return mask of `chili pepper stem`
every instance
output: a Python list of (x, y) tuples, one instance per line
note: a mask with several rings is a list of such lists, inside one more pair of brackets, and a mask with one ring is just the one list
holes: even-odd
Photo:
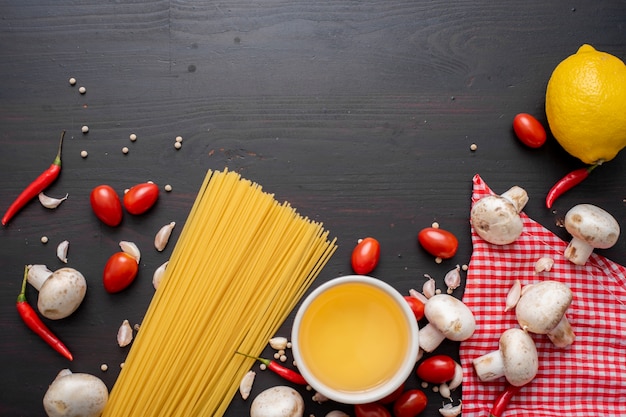
[(61, 162), (62, 148), (64, 137), (66, 132), (64, 129), (61, 134), (61, 137), (59, 143), (58, 151), (56, 156), (53, 162), (54, 165), (58, 165), (61, 166)]
[(28, 273), (28, 269), (29, 270), (28, 266), (25, 266), (24, 271), (24, 275), (21, 287), (21, 291), (18, 296), (17, 298), (17, 302), (26, 302), (26, 294), (25, 296)]

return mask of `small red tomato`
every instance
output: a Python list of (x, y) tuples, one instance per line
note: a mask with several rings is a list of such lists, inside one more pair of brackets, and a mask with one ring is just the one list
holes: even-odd
[(395, 402), (393, 408), (394, 417), (415, 417), (424, 411), (428, 403), (427, 397), (420, 389), (412, 389), (404, 392)]
[(103, 282), (105, 290), (110, 293), (116, 293), (121, 291), (130, 285), (134, 280), (138, 272), (138, 264), (135, 258), (124, 252), (117, 252), (111, 256), (104, 267)]
[(356, 417), (391, 417), (391, 413), (382, 405), (378, 403), (369, 403), (367, 404), (358, 404), (354, 406), (355, 413)]
[(90, 202), (95, 215), (104, 223), (113, 227), (119, 225), (122, 219), (122, 206), (118, 195), (112, 187), (108, 185), (100, 185), (93, 189), (90, 195)]
[(516, 115), (513, 121), (513, 128), (516, 135), (522, 143), (531, 148), (540, 148), (546, 141), (547, 136), (544, 128), (540, 122), (536, 118), (529, 114), (525, 113), (521, 113)]
[(378, 402), (382, 404), (390, 404), (394, 402), (404, 391), (405, 384), (403, 382), (398, 388), (391, 393), (379, 400)]
[(421, 380), (435, 384), (440, 384), (450, 380), (454, 377), (456, 368), (456, 362), (450, 357), (446, 355), (436, 355), (428, 358), (421, 362), (416, 371), (417, 375)]
[(143, 213), (150, 209), (157, 201), (159, 194), (159, 189), (157, 185), (153, 183), (141, 183), (130, 188), (125, 194), (123, 200), (124, 206), (129, 213), (134, 215), (138, 215)]
[(352, 253), (351, 260), (352, 267), (355, 273), (360, 274), (367, 274), (374, 270), (378, 263), (380, 256), (380, 244), (375, 238), (368, 237), (359, 241)]
[(423, 302), (418, 299), (414, 297), (409, 295), (410, 296), (404, 296), (405, 299), (409, 305), (417, 321), (421, 320), (424, 316), (424, 310), (425, 306)]
[(429, 227), (421, 230), (418, 235), (418, 240), (420, 244), (426, 251), (432, 255), (443, 259), (447, 259), (451, 258), (455, 255), (458, 248), (458, 240), (454, 234), (445, 230), (438, 228)]

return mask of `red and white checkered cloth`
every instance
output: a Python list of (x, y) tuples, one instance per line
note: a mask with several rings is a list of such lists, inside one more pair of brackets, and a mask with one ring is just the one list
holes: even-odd
[[(468, 340), (461, 343), (460, 357), (464, 372), (463, 389), (463, 417), (487, 417), (495, 399), (505, 388), (504, 377), (489, 383), (479, 381), (472, 366), (473, 359), (498, 348), (499, 337), (507, 328), (518, 327), (514, 311), (504, 312), (506, 294), (517, 277), (523, 285), (548, 279), (559, 281), (569, 286), (575, 296), (566, 314), (576, 335), (575, 343), (566, 349), (556, 348), (545, 335), (533, 335), (539, 355), (539, 372), (535, 379), (513, 398), (504, 415), (508, 417), (555, 417), (626, 416), (626, 268), (594, 253), (583, 267), (574, 265), (562, 256), (567, 243), (522, 213), (524, 228), (521, 237), (510, 245), (500, 246), (490, 244), (481, 239), (472, 228), (473, 249), (463, 300), (474, 313), (477, 325), (475, 334)], [(473, 180), (472, 204), (483, 197), (493, 193), (477, 174)], [(551, 271), (534, 275), (534, 263), (543, 256), (554, 258), (555, 263)]]

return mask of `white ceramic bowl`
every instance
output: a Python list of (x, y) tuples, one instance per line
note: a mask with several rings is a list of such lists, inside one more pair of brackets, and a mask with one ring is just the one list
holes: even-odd
[[(385, 282), (372, 277), (360, 275), (350, 275), (333, 279), (316, 288), (302, 303), (296, 315), (292, 330), (292, 350), (298, 369), (311, 387), (328, 398), (344, 404), (362, 404), (376, 401), (392, 393), (410, 376), (416, 363), (419, 347), (417, 322), (407, 302), (399, 292)], [(303, 340), (315, 338), (305, 335), (303, 328), (314, 325), (329, 326), (325, 318), (315, 321), (315, 317), (328, 316), (328, 312), (336, 313), (338, 320), (332, 320), (332, 326), (339, 326), (339, 331), (335, 331), (335, 340), (324, 340), (330, 346), (343, 347), (350, 346), (350, 354), (342, 356), (351, 360), (335, 361), (341, 366), (332, 366), (333, 371), (343, 369), (337, 375), (342, 376), (354, 371), (354, 375), (368, 369), (368, 363), (352, 364), (352, 358), (360, 358), (359, 353), (364, 357), (369, 354), (369, 345), (380, 336), (386, 342), (405, 341), (398, 344), (395, 360), (388, 360), (382, 355), (378, 355), (383, 359), (376, 362), (377, 370), (386, 369), (386, 376), (376, 383), (367, 387), (348, 389), (330, 385), (328, 376), (320, 375), (322, 371), (313, 363), (307, 363), (306, 347), (302, 346)], [(345, 304), (336, 288), (346, 285), (342, 290), (353, 289), (375, 292), (379, 289), (382, 294), (381, 305), (385, 305), (385, 314), (394, 315), (395, 324), (391, 326), (368, 328), (369, 320), (360, 320), (362, 328), (351, 327), (350, 319), (342, 321), (340, 317), (350, 317), (350, 311), (339, 311), (349, 309), (360, 318), (363, 313), (358, 302), (350, 304), (347, 300), (355, 297), (345, 296)], [(307, 316), (308, 310), (319, 312), (320, 305), (328, 306), (326, 312)], [(350, 343), (361, 337), (371, 343)], [(312, 308), (312, 304), (326, 293), (326, 297), (320, 299)], [(327, 302), (330, 293), (334, 297), (332, 302)], [(375, 311), (378, 304), (375, 300), (372, 304)], [(382, 334), (372, 334), (372, 329), (379, 329), (373, 332)], [(371, 314), (381, 314), (379, 310)], [(366, 287), (360, 288), (354, 284)]]

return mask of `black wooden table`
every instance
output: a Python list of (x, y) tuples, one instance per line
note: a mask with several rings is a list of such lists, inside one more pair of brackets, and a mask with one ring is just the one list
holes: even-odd
[[(559, 200), (552, 212), (542, 202), (553, 181), (583, 164), (565, 153), (551, 137), (542, 149), (528, 149), (515, 139), (510, 122), (519, 111), (533, 114), (545, 124), (544, 93), (552, 69), (584, 43), (626, 59), (626, 3), (622, 1), (396, 1), (133, 1), (0, 1), (0, 165), (0, 207), (3, 212), (16, 195), (52, 161), (60, 132), (67, 129), (61, 177), (46, 193), (58, 197), (69, 193), (69, 199), (53, 212), (32, 201), (0, 234), (0, 369), (0, 416), (42, 416), (41, 399), (57, 372), (64, 367), (97, 375), (111, 388), (128, 351), (117, 346), (115, 336), (122, 320), (140, 323), (153, 293), (152, 271), (170, 256), (172, 244), (162, 254), (150, 249), (156, 229), (173, 220), (179, 223), (172, 238), (176, 240), (207, 169), (234, 169), (327, 227), (338, 238), (339, 248), (314, 285), (350, 271), (349, 255), (358, 238), (374, 235), (382, 244), (382, 258), (374, 274), (405, 293), (411, 288), (420, 289), (428, 273), (443, 287), (443, 275), (456, 264), (468, 264), (472, 252), (468, 220), (472, 176), (478, 172), (497, 193), (519, 184), (529, 192), (528, 215), (565, 239), (568, 233), (558, 224), (569, 207), (582, 202), (600, 205), (624, 222), (625, 154), (595, 171), (589, 179)], [(14, 306), (25, 264), (43, 263), (54, 269), (62, 266), (55, 253), (57, 243), (69, 239), (69, 264), (88, 277), (89, 291), (82, 307), (68, 319), (48, 323), (76, 354), (69, 364), (22, 325)], [(107, 182), (119, 191), (146, 180), (171, 186), (151, 212), (139, 217), (126, 216), (120, 228), (103, 227), (90, 210), (89, 193), (94, 186)], [(144, 248), (138, 280), (125, 292), (110, 296), (101, 287), (102, 267), (121, 239), (133, 241)], [(417, 232), (435, 221), (458, 236), (461, 248), (453, 259), (439, 264), (416, 244)], [(306, 413), (321, 417), (339, 405), (317, 405), (305, 390)], [(613, 248), (600, 253), (619, 263), (626, 264), (625, 237)], [(258, 375), (253, 394), (282, 382), (268, 372)], [(250, 404), (235, 396), (227, 416), (246, 416)], [(430, 404), (424, 415), (436, 416), (443, 399), (429, 390)], [(446, 341), (440, 351), (458, 356), (458, 344)], [(288, 336), (293, 313), (278, 333)], [(174, 149), (175, 136), (183, 136), (182, 149)], [(33, 304), (37, 296), (31, 287), (27, 293)]]

